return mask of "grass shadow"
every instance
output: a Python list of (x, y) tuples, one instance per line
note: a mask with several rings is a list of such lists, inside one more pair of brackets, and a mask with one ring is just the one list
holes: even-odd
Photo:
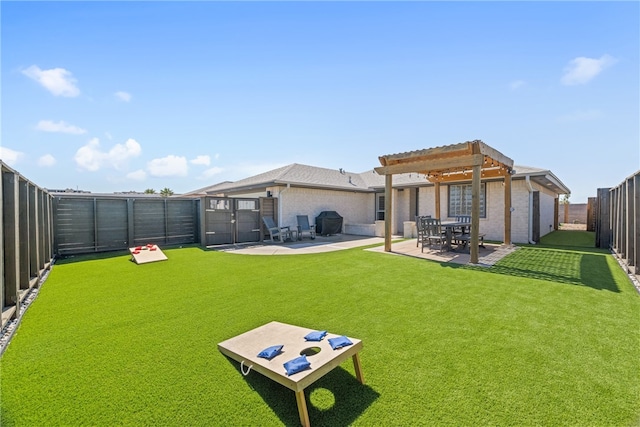
[[(322, 377), (305, 389), (305, 397), (311, 424), (315, 426), (345, 426), (352, 425), (357, 419), (380, 395), (369, 386), (361, 384), (354, 376), (341, 367), (337, 367)], [(237, 369), (239, 377), (243, 378), (248, 385), (258, 393), (285, 425), (290, 426), (300, 426), (300, 421), (294, 391), (256, 372), (252, 372), (247, 376), (242, 375), (239, 364), (231, 358), (224, 356)]]
[(125, 256), (130, 255), (130, 252), (127, 250), (119, 250), (115, 251), (103, 252), (87, 254), (71, 255), (62, 255), (56, 257), (55, 264), (59, 265), (70, 264), (78, 262), (82, 262), (96, 260), (102, 260)]
[(586, 286), (599, 290), (605, 290), (613, 292), (620, 292), (606, 259), (608, 252), (599, 249), (579, 247), (559, 247), (523, 246), (501, 260), (489, 269), (472, 266), (464, 266), (464, 268), (476, 269), (497, 274), (516, 276), (556, 282), (580, 286)]
[[(130, 256), (131, 254), (128, 249), (118, 249), (109, 251), (78, 254), (57, 255), (55, 259), (55, 263), (60, 265), (95, 260), (102, 260), (126, 256)], [(207, 250), (200, 245), (195, 243), (193, 244), (182, 244), (180, 245), (176, 244), (158, 245), (162, 251), (177, 249), (190, 248), (198, 248), (203, 250)]]

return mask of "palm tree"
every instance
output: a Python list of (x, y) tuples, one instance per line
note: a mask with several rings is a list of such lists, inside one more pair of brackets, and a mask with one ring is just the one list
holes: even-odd
[(164, 197), (168, 197), (173, 195), (174, 193), (172, 190), (166, 187), (160, 191), (161, 196)]
[(145, 194), (156, 194), (156, 191), (154, 189), (150, 188), (149, 188), (144, 191)]

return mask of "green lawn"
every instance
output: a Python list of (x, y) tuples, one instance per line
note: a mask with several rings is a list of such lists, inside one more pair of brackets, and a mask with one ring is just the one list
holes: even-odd
[(482, 426), (493, 425), (542, 426), (619, 426), (640, 425), (640, 295), (609, 253), (577, 244), (579, 234), (551, 235), (549, 244), (522, 247), (490, 269), (461, 266), (356, 249), (312, 255), (251, 256), (189, 248), (165, 250), (169, 261), (140, 265), (129, 262), (129, 255), (80, 257), (57, 263), (2, 358), (2, 426), (81, 425), (104, 426), (123, 425), (200, 426), (299, 425), (294, 393), (254, 372), (244, 378), (237, 363), (218, 352), (217, 343), (273, 320), (349, 335), (363, 340), (362, 362), (366, 386), (356, 381), (350, 360), (305, 390), (313, 426), (397, 426), (420, 425)]

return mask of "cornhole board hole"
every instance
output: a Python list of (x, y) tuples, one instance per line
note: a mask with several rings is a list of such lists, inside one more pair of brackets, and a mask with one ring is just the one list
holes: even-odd
[(138, 264), (142, 264), (152, 262), (166, 260), (168, 259), (164, 253), (160, 249), (157, 245), (149, 244), (148, 245), (129, 248), (129, 250), (132, 256), (132, 260)]
[[(251, 371), (255, 371), (294, 391), (296, 398), (301, 424), (305, 426), (310, 426), (309, 417), (304, 394), (305, 388), (341, 364), (345, 360), (352, 356), (357, 379), (364, 385), (364, 380), (358, 352), (364, 347), (361, 340), (348, 337), (353, 344), (336, 350), (332, 349), (327, 339), (339, 337), (340, 335), (329, 333), (320, 341), (306, 341), (304, 337), (315, 330), (274, 321), (229, 339), (218, 344), (219, 351), (230, 358), (241, 363), (241, 370), (244, 375), (249, 375)], [(307, 355), (307, 360), (312, 364), (309, 369), (288, 376), (284, 367), (284, 363), (298, 357), (303, 354)], [(269, 360), (256, 356), (264, 349), (275, 345), (283, 345), (281, 353)]]

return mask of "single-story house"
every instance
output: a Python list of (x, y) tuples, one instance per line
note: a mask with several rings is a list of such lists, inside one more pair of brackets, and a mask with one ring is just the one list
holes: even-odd
[[(329, 169), (295, 163), (234, 182), (224, 182), (187, 193), (183, 196), (208, 196), (238, 198), (277, 198), (276, 219), (280, 226), (296, 225), (296, 215), (308, 215), (312, 223), (321, 211), (337, 211), (343, 218), (343, 233), (376, 236), (384, 236), (385, 202), (385, 177), (371, 170), (359, 174), (341, 169)], [(558, 227), (558, 195), (570, 194), (570, 190), (550, 171), (545, 169), (515, 165), (511, 177), (511, 242), (516, 243), (534, 242)], [(421, 173), (402, 173), (393, 176), (392, 216), (391, 233), (413, 238), (415, 217), (421, 215), (437, 216), (435, 210), (435, 186)], [(481, 179), (479, 229), (486, 240), (504, 241), (504, 181), (496, 178)], [(459, 215), (469, 215), (471, 207), (471, 178), (462, 177), (459, 182), (449, 182), (440, 186), (440, 218), (445, 221)]]

